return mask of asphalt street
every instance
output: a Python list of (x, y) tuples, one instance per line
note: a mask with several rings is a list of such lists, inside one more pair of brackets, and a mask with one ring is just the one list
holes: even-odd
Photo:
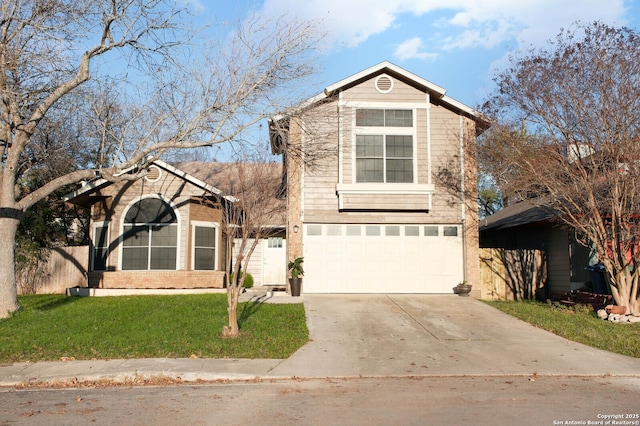
[(174, 386), (84, 388), (60, 389), (0, 389), (0, 425), (191, 425), (441, 425), (562, 425), (567, 424), (640, 425), (640, 379), (616, 377), (503, 377), (441, 377), (346, 379), (308, 379), (178, 385)]

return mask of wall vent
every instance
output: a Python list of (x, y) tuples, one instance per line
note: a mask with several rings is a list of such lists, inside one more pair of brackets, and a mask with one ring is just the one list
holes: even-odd
[(389, 76), (385, 75), (381, 75), (375, 79), (375, 86), (378, 92), (383, 93), (389, 93), (393, 88), (393, 81)]
[(150, 182), (155, 182), (159, 180), (162, 174), (162, 172), (160, 168), (155, 165), (151, 165), (147, 170), (147, 175), (146, 173), (145, 179)]

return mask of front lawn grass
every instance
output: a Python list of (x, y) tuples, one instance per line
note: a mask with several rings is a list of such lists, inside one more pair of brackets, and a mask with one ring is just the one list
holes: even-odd
[(268, 304), (240, 303), (238, 311), (241, 336), (236, 339), (225, 339), (220, 337), (221, 330), (228, 320), (226, 294), (203, 294), (198, 295), (97, 297), (67, 297), (63, 295), (27, 295), (18, 297), (22, 309), (6, 319), (0, 320), (0, 363), (70, 359), (118, 359), (167, 357), (172, 358), (194, 357), (213, 358), (286, 358), (309, 340), (303, 304)]
[(555, 303), (546, 303), (531, 301), (510, 302), (506, 301), (484, 301), (489, 305), (540, 328), (544, 329), (567, 339), (597, 348), (633, 357), (640, 358), (640, 323), (627, 324), (614, 323), (600, 319), (589, 306), (566, 307)]

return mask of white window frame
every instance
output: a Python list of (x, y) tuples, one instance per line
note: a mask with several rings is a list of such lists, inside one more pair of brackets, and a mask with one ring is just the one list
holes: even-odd
[(214, 268), (213, 270), (217, 271), (219, 267), (219, 259), (220, 225), (218, 222), (196, 221), (191, 221), (191, 242), (190, 246), (191, 258), (191, 271), (207, 271), (203, 269), (195, 269), (195, 256), (196, 246), (195, 242), (196, 240), (195, 235), (196, 231), (196, 227), (209, 228), (215, 228), (215, 236), (214, 257)]
[[(181, 254), (182, 250), (181, 243), (181, 222), (180, 211), (172, 201), (156, 194), (148, 194), (134, 199), (122, 210), (122, 214), (120, 220), (119, 253), (119, 258), (118, 267), (120, 271), (147, 271), (151, 272), (156, 271), (162, 271), (181, 270), (182, 257)], [(150, 269), (150, 261), (151, 257), (149, 252), (147, 265), (147, 269), (130, 269), (124, 270), (122, 266), (124, 247), (124, 230), (126, 215), (129, 210), (134, 204), (148, 198), (154, 198), (159, 199), (168, 204), (173, 210), (176, 217), (176, 223), (169, 226), (176, 226), (177, 230), (176, 237), (176, 264), (175, 269)]]
[(272, 248), (276, 249), (280, 249), (284, 247), (284, 238), (282, 237), (269, 237), (267, 240), (267, 248), (271, 249)]
[[(350, 130), (344, 139), (340, 139), (340, 146), (345, 148), (339, 150), (339, 175), (336, 190), (338, 197), (339, 209), (343, 209), (345, 197), (352, 195), (418, 195), (428, 197), (429, 203), (429, 209), (431, 209), (431, 196), (435, 191), (435, 186), (431, 181), (430, 176), (431, 172), (429, 98), (427, 93), (424, 102), (397, 103), (393, 102), (356, 102), (343, 100), (341, 91), (339, 103), (341, 129), (346, 123), (350, 123)], [(356, 147), (355, 142), (356, 134), (373, 134), (377, 129), (400, 129), (393, 134), (412, 134), (414, 142), (413, 146), (414, 176), (413, 183), (368, 183), (356, 182)], [(413, 127), (356, 127), (356, 109), (411, 109), (413, 113)], [(427, 115), (427, 136), (426, 140), (427, 154), (427, 183), (418, 183), (418, 145), (424, 141), (418, 141), (418, 129), (420, 124), (417, 119), (417, 113), (419, 109), (426, 109)], [(351, 167), (350, 179), (352, 183), (346, 183), (343, 168), (344, 157), (343, 152), (347, 148), (351, 153), (350, 159)], [(342, 115), (346, 111), (350, 112), (346, 115)]]
[[(374, 136), (382, 136), (382, 157), (379, 158), (382, 160), (382, 172), (383, 182), (359, 182), (357, 179), (357, 163), (358, 159), (366, 159), (372, 157), (359, 157), (355, 156), (355, 165), (354, 172), (356, 184), (400, 184), (411, 185), (415, 183), (417, 175), (416, 173), (415, 136), (408, 134), (400, 134), (400, 132), (396, 132), (383, 134), (370, 134), (357, 132), (356, 136), (367, 136), (367, 135)], [(412, 140), (412, 156), (410, 159), (412, 163), (412, 182), (388, 182), (387, 169), (387, 161), (395, 159), (408, 160), (408, 157), (389, 157), (387, 153), (387, 138), (395, 136), (411, 136)], [(356, 148), (353, 153), (355, 153), (357, 149), (357, 141), (354, 141)]]
[[(417, 112), (416, 108), (412, 106), (394, 105), (380, 105), (376, 104), (368, 105), (364, 104), (353, 107), (352, 127), (353, 131), (352, 138), (352, 179), (355, 185), (395, 185), (399, 184), (404, 185), (415, 185), (417, 182)], [(356, 154), (357, 146), (356, 140), (358, 135), (371, 136), (382, 136), (383, 140), (383, 182), (357, 182), (357, 158)], [(386, 163), (387, 159), (386, 150), (386, 144), (387, 136), (412, 136), (412, 182), (394, 182), (388, 183), (386, 173)], [(397, 110), (412, 110), (412, 127), (365, 126), (356, 127), (356, 117), (358, 109)]]
[[(110, 241), (110, 237), (111, 229), (109, 221), (102, 221), (100, 222), (94, 222), (92, 226), (91, 243), (91, 271), (98, 271), (100, 272), (108, 270), (108, 262)], [(99, 270), (95, 268), (95, 262), (96, 248), (99, 248), (96, 244), (96, 232), (98, 228), (106, 228), (106, 246), (101, 248), (107, 249), (107, 257), (105, 260), (105, 268)]]

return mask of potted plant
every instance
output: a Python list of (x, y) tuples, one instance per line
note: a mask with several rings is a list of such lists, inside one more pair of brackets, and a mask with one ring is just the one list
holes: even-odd
[(460, 296), (463, 296), (468, 297), (470, 292), (471, 292), (472, 287), (473, 286), (469, 284), (464, 280), (458, 284), (455, 288), (455, 292)]
[(296, 297), (300, 295), (302, 280), (302, 276), (304, 275), (304, 271), (302, 265), (303, 261), (303, 257), (300, 257), (288, 263), (288, 270), (291, 271), (291, 277), (289, 280), (291, 291), (291, 295)]

